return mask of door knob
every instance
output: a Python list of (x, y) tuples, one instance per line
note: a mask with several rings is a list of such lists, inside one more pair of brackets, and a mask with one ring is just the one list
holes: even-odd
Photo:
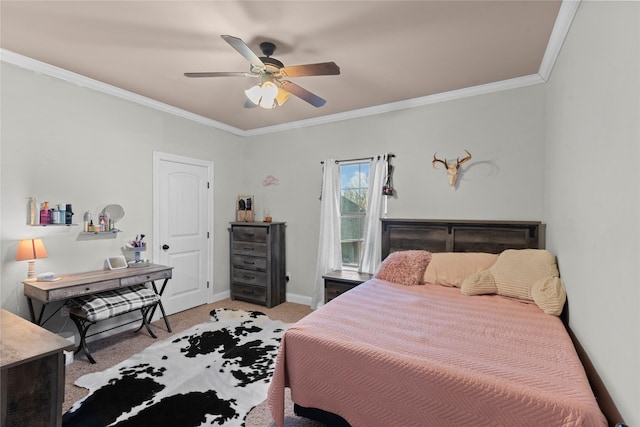
[(164, 250), (168, 250), (170, 248), (169, 245), (165, 244), (162, 246), (163, 251)]

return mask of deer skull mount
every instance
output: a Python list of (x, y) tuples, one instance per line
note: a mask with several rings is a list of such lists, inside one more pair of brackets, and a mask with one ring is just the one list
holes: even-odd
[(436, 156), (437, 153), (434, 153), (432, 164), (433, 168), (437, 168), (437, 163), (442, 163), (447, 171), (449, 180), (449, 186), (454, 187), (456, 182), (458, 169), (465, 162), (471, 159), (471, 154), (468, 150), (464, 150), (467, 154), (467, 156), (461, 159), (457, 158), (455, 163), (448, 163), (446, 159), (438, 159)]

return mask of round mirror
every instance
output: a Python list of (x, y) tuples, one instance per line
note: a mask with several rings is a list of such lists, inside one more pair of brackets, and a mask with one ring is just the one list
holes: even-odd
[(116, 222), (124, 217), (124, 210), (122, 206), (117, 204), (109, 204), (111, 205), (107, 205), (103, 210), (103, 214), (104, 213), (108, 214), (110, 219), (115, 223)]

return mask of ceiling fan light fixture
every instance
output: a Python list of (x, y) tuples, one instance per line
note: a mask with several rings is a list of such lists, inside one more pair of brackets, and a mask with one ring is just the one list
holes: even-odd
[(272, 81), (267, 81), (262, 84), (262, 97), (260, 101), (260, 107), (268, 109), (275, 108), (277, 104), (276, 103), (276, 97), (278, 94), (278, 88)]
[(250, 101), (255, 105), (259, 105), (261, 97), (262, 97), (262, 90), (260, 86), (256, 85), (245, 91), (245, 94)]
[(285, 90), (281, 88), (278, 88), (278, 93), (276, 97), (276, 101), (278, 106), (282, 106), (288, 99), (290, 95), (290, 93)]
[[(250, 101), (254, 104), (266, 109), (272, 109), (286, 101), (287, 96), (283, 96), (278, 93), (281, 92), (276, 84), (270, 81), (266, 81), (260, 85), (256, 85), (245, 91), (245, 94)], [(283, 102), (277, 102), (281, 100)]]

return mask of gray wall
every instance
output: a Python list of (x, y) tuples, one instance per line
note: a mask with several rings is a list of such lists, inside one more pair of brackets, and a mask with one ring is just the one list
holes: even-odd
[(561, 273), (568, 293), (570, 325), (585, 348), (629, 425), (640, 426), (640, 175), (638, 165), (640, 161), (640, 2), (592, 2), (581, 4), (547, 86), (546, 220), (549, 249), (557, 254)]
[[(149, 249), (145, 254), (145, 258), (153, 259), (152, 210), (152, 158), (155, 151), (214, 161), (214, 236), (222, 236), (215, 239), (214, 293), (228, 291), (228, 252), (227, 233), (228, 221), (234, 216), (234, 201), (245, 175), (233, 165), (243, 156), (244, 141), (237, 136), (162, 112), (11, 65), (3, 62), (1, 86), (2, 127), (1, 132), (1, 234), (2, 238), (1, 289), (2, 307), (27, 317), (26, 301), (22, 293), (22, 285), (26, 272), (26, 262), (14, 262), (18, 239), (42, 237), (50, 256), (35, 263), (37, 272), (71, 273), (101, 269), (106, 257), (121, 254), (121, 248), (138, 234), (145, 233), (149, 241)], [(94, 217), (108, 204), (122, 204), (126, 215), (116, 226), (124, 231), (113, 238), (83, 239), (79, 236), (82, 227), (30, 227), (26, 225), (26, 208), (28, 196), (37, 196), (39, 202), (72, 203), (75, 212), (74, 223), (82, 223), (83, 211), (90, 210)]]
[[(356, 158), (391, 152), (397, 155), (392, 161), (395, 167), (394, 182), (398, 196), (388, 201), (388, 217), (405, 218), (433, 218), (541, 220), (543, 215), (544, 187), (544, 86), (534, 86), (370, 117), (249, 138), (245, 161), (255, 173), (248, 187), (255, 194), (258, 213), (266, 206), (271, 210), (274, 220), (287, 221), (287, 269), (292, 273), (287, 292), (299, 295), (311, 296), (313, 289), (319, 230), (319, 196), (321, 181), (321, 160), (328, 157), (340, 159)], [(431, 163), (434, 152), (449, 159), (464, 155), (467, 148), (473, 155), (472, 160), (464, 164), (457, 189), (450, 188), (446, 171), (433, 169)], [(264, 187), (260, 184), (267, 175), (278, 177), (279, 185)]]

